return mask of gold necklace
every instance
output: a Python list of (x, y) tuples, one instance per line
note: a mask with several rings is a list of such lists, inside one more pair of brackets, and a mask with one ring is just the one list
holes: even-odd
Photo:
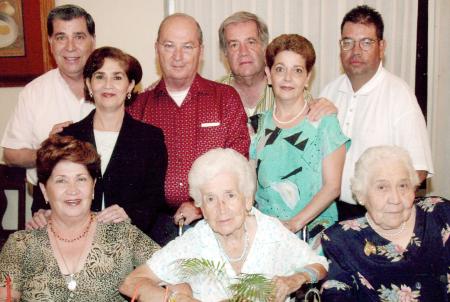
[(91, 216), (88, 224), (84, 231), (83, 230), (82, 234), (74, 238), (70, 239), (64, 238), (61, 236), (54, 230), (52, 222), (52, 221), (51, 217), (48, 222), (50, 229), (53, 234), (57, 239), (65, 242), (70, 243), (77, 241), (86, 236), (89, 230), (91, 225), (94, 218), (94, 214), (91, 214)]

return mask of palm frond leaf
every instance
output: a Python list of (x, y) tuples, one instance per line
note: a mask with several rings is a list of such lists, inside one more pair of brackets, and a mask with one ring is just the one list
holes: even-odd
[(233, 294), (232, 302), (266, 302), (270, 301), (273, 297), (274, 291), (274, 285), (271, 280), (260, 274), (242, 274), (237, 277), (237, 282), (229, 286)]
[(179, 260), (179, 270), (182, 277), (189, 279), (197, 275), (203, 274), (209, 276), (214, 276), (220, 278), (225, 275), (224, 267), (225, 263), (212, 261), (212, 260), (201, 258), (202, 259), (192, 258), (183, 259)]

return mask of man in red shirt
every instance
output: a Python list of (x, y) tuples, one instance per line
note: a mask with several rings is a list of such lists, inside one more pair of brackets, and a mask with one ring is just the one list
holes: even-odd
[(155, 48), (162, 74), (162, 79), (153, 89), (141, 94), (128, 110), (134, 118), (159, 127), (163, 130), (168, 151), (168, 167), (165, 184), (166, 207), (156, 222), (152, 238), (162, 245), (176, 237), (178, 229), (176, 225), (180, 219), (185, 219), (184, 223), (188, 224), (202, 217), (199, 209), (195, 207), (189, 196), (187, 176), (193, 162), (200, 155), (213, 148), (232, 148), (248, 157), (249, 137), (246, 124), (247, 118), (239, 96), (235, 89), (230, 86), (207, 80), (198, 75), (197, 70), (203, 53), (202, 32), (200, 26), (193, 17), (183, 14), (174, 14), (164, 19), (159, 27), (158, 38), (155, 44)]

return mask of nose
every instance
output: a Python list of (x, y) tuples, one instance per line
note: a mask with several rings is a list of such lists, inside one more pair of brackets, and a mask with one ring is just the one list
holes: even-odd
[(226, 202), (222, 199), (220, 199), (218, 204), (219, 208), (219, 212), (222, 214), (224, 213), (226, 208), (225, 203)]
[(284, 80), (289, 81), (291, 80), (292, 76), (292, 74), (290, 70), (286, 70), (286, 72), (284, 74)]
[(240, 43), (239, 48), (239, 54), (244, 55), (248, 53), (248, 47), (246, 43)]
[(394, 188), (396, 189), (392, 190), (390, 201), (393, 204), (400, 204), (401, 202), (401, 193), (398, 188)]
[(75, 43), (73, 39), (72, 38), (68, 38), (67, 41), (66, 45), (66, 49), (69, 51), (71, 51), (75, 49)]
[(183, 57), (183, 50), (181, 46), (177, 46), (177, 48), (176, 46), (173, 52), (173, 58), (177, 61), (181, 61)]
[(66, 193), (69, 195), (75, 195), (79, 193), (79, 191), (78, 187), (75, 182), (69, 182), (67, 187), (66, 189)]
[(360, 42), (359, 41), (355, 41), (354, 48), (353, 46), (352, 53), (355, 54), (359, 54), (363, 51), (360, 46)]
[(112, 86), (112, 78), (110, 77), (108, 77), (105, 82), (105, 88), (111, 88)]

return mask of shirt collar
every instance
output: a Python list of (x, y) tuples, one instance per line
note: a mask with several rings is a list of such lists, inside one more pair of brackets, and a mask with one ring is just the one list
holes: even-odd
[(339, 88), (339, 91), (358, 95), (366, 95), (370, 93), (383, 79), (385, 76), (385, 71), (382, 65), (382, 62), (380, 62), (379, 66), (376, 73), (374, 75), (371, 79), (367, 82), (356, 92), (354, 92), (350, 81), (348, 77), (348, 76), (345, 75), (345, 79), (341, 84)]

